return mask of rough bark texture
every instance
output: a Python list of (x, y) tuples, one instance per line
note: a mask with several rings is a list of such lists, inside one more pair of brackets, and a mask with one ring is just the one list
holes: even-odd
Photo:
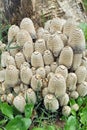
[(63, 17), (67, 19), (67, 18), (72, 17), (78, 21), (87, 21), (87, 20), (84, 8), (82, 1), (83, 0), (2, 0), (2, 2), (4, 5), (4, 13), (6, 17), (12, 24), (16, 23), (19, 24), (19, 23), (23, 17), (30, 17), (33, 21), (39, 25), (42, 25), (40, 24), (45, 22), (43, 21), (50, 19), (50, 18), (58, 16), (59, 17)]

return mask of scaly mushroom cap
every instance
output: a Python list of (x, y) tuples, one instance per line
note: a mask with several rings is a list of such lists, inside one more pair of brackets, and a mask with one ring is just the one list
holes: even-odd
[(48, 87), (44, 87), (46, 88), (43, 88), (42, 92), (42, 96), (45, 97), (47, 94), (48, 96), (49, 91), (48, 93)]
[(54, 18), (51, 20), (50, 27), (50, 33), (52, 34), (58, 31), (61, 31), (62, 29), (62, 23), (60, 18)]
[(6, 67), (6, 60), (9, 55), (10, 55), (7, 51), (3, 51), (5, 52), (2, 52), (1, 57), (1, 67)]
[(43, 80), (42, 78), (43, 88), (48, 87), (48, 78), (44, 78)]
[(29, 88), (29, 86), (22, 83), (20, 85), (20, 92), (21, 92), (23, 96), (25, 95), (23, 95), (25, 91)]
[(48, 91), (51, 93), (55, 93), (56, 97), (60, 97), (64, 95), (66, 91), (66, 83), (64, 77), (60, 74), (56, 74), (52, 76), (49, 81), (48, 86)]
[(40, 76), (41, 75), (37, 75), (37, 74), (33, 76), (32, 77), (31, 82), (31, 86), (34, 91), (41, 91), (41, 89), (43, 86), (42, 80)]
[(83, 81), (81, 84), (77, 85), (77, 91), (79, 94), (79, 95), (83, 97), (87, 95), (87, 82)]
[(82, 58), (82, 54), (74, 54), (73, 57), (72, 70), (76, 71), (75, 70), (81, 65)]
[(30, 69), (32, 70), (32, 74), (35, 75), (36, 73), (36, 69), (37, 68), (33, 67)]
[(15, 57), (15, 56), (18, 52), (17, 44), (18, 43), (15, 42), (11, 43), (10, 48), (13, 48), (9, 50), (9, 51), (11, 55), (11, 56)]
[(86, 77), (86, 71), (87, 73), (85, 66), (79, 66), (75, 72), (75, 73), (77, 77), (77, 83), (80, 83), (84, 81)]
[(19, 73), (18, 69), (14, 66), (13, 65), (9, 65), (6, 69), (5, 76), (5, 80), (6, 84), (10, 87), (13, 87), (18, 83), (19, 79)]
[(0, 70), (0, 83), (4, 81), (5, 79), (5, 71), (7, 70), (4, 69), (2, 70)]
[(34, 49), (33, 44), (33, 43), (28, 41), (28, 42), (25, 43), (23, 47), (23, 53), (28, 63), (29, 61), (30, 63), (31, 56), (33, 52)]
[(25, 30), (31, 35), (32, 39), (34, 39), (35, 41), (36, 37), (36, 33), (33, 22), (32, 21), (30, 18), (26, 18), (22, 19), (22, 20), (20, 24), (20, 28)]
[(18, 109), (18, 112), (19, 110), (22, 114), (24, 111), (26, 103), (24, 97), (20, 95), (19, 95), (15, 97), (13, 101), (13, 105)]
[(65, 93), (60, 99), (59, 97), (59, 102), (61, 106), (63, 106), (67, 105), (69, 101), (69, 97), (67, 93)]
[(29, 85), (32, 77), (32, 71), (28, 66), (25, 66), (21, 67), (20, 71), (20, 75), (21, 81), (25, 84)]
[(53, 74), (55, 73), (51, 72), (47, 75), (48, 82), (50, 79), (51, 78), (55, 75)]
[(8, 33), (8, 42), (15, 41), (17, 40), (17, 34), (19, 31), (19, 27), (15, 25), (13, 25), (9, 28)]
[(58, 73), (60, 73), (63, 77), (64, 75), (65, 81), (68, 75), (68, 71), (67, 68), (63, 65), (59, 65), (56, 69), (55, 71), (56, 75)]
[(35, 51), (37, 51), (41, 53), (42, 55), (46, 49), (46, 47), (44, 39), (38, 39), (35, 43)]
[(11, 93), (7, 95), (7, 100), (6, 101), (10, 104), (14, 103), (13, 102), (14, 97), (12, 93)]
[(55, 72), (56, 69), (58, 65), (57, 62), (53, 62), (51, 65), (51, 71), (54, 72)]
[(44, 30), (43, 36), (41, 37), (45, 40), (46, 44), (48, 40), (51, 35), (47, 30)]
[(30, 42), (32, 42), (32, 39), (28, 32), (25, 30), (20, 30), (17, 34), (17, 44), (22, 47), (25, 43), (29, 41)]
[(71, 46), (75, 54), (76, 53), (82, 53), (85, 49), (86, 44), (85, 43), (85, 39), (83, 31), (80, 29), (74, 29), (70, 34), (69, 38), (68, 45)]
[(31, 65), (36, 68), (41, 67), (45, 66), (44, 65), (43, 58), (40, 52), (36, 51), (32, 53), (31, 58)]
[(44, 51), (43, 59), (45, 64), (46, 65), (50, 65), (53, 61), (54, 63), (54, 58), (50, 50), (48, 50)]
[(66, 81), (66, 85), (68, 90), (71, 91), (75, 90), (76, 88), (77, 78), (76, 74), (71, 72), (72, 73), (69, 73)]
[(24, 92), (24, 96), (26, 100), (27, 100), (30, 105), (31, 103), (34, 104), (36, 103), (36, 95), (34, 91), (30, 88), (28, 89)]
[(70, 36), (70, 32), (75, 29), (77, 28), (77, 23), (72, 19), (68, 19), (65, 23), (63, 27), (63, 33), (67, 36), (69, 37)]
[(8, 57), (7, 55), (6, 62), (6, 66), (12, 65), (16, 66), (15, 61), (13, 57), (9, 55)]
[(69, 116), (71, 112), (71, 108), (68, 106), (64, 106), (62, 110), (62, 114), (65, 116)]
[(46, 65), (45, 68), (46, 75), (48, 75), (51, 71), (51, 67), (48, 65)]
[(71, 106), (71, 109), (77, 111), (79, 110), (79, 105), (75, 103), (75, 104)]
[(73, 60), (73, 51), (71, 47), (67, 46), (65, 46), (62, 50), (59, 57), (59, 65), (63, 65), (67, 67), (69, 69), (71, 67)]
[(60, 36), (64, 44), (64, 46), (67, 46), (68, 45), (67, 41), (68, 43), (68, 39), (66, 35), (61, 33)]
[(70, 93), (70, 97), (74, 99), (76, 99), (80, 96), (79, 95), (77, 91), (73, 91)]
[(64, 46), (63, 41), (62, 41), (60, 36), (56, 34), (52, 34), (54, 35), (49, 36), (47, 43), (47, 48), (52, 51), (54, 56), (57, 57), (62, 49), (63, 49)]
[(15, 60), (17, 68), (20, 69), (22, 63), (23, 64), (25, 62), (24, 55), (20, 52), (18, 52), (15, 56)]
[(13, 89), (16, 95), (17, 93), (17, 96), (20, 92), (20, 85), (16, 85)]
[(23, 62), (23, 65), (22, 63), (20, 69), (23, 67), (29, 67), (30, 69), (30, 64), (27, 62)]
[(42, 39), (44, 31), (44, 28), (43, 27), (39, 27), (37, 30), (37, 35), (38, 39)]
[(41, 67), (36, 70), (36, 74), (42, 76), (40, 77), (44, 79), (46, 75), (45, 68)]
[(47, 21), (46, 21), (44, 25), (44, 29), (50, 32), (51, 21), (53, 20), (49, 20)]
[(58, 108), (59, 110), (59, 105), (58, 101), (54, 95), (50, 94), (49, 94), (45, 96), (44, 99), (44, 104), (46, 109), (52, 111), (50, 112), (55, 112)]

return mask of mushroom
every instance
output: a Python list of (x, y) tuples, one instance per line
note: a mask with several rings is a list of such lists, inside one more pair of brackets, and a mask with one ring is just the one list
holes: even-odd
[(62, 109), (62, 114), (65, 116), (69, 116), (71, 112), (71, 108), (68, 106), (64, 106)]
[(22, 29), (23, 30), (20, 30), (17, 34), (17, 44), (21, 47), (23, 47), (24, 44), (29, 41), (30, 42), (32, 42), (32, 39), (30, 35), (27, 31)]
[(51, 71), (54, 72), (55, 72), (56, 69), (58, 65), (57, 62), (53, 62), (50, 66), (51, 67)]
[(13, 101), (13, 105), (17, 108), (18, 112), (19, 110), (22, 114), (24, 111), (26, 103), (24, 97), (20, 95), (19, 95), (15, 97)]
[(80, 96), (79, 95), (77, 91), (73, 91), (70, 93), (70, 97), (74, 99), (76, 99)]
[(14, 95), (11, 93), (7, 95), (7, 100), (6, 101), (10, 104), (12, 104), (13, 103)]
[(24, 93), (28, 88), (29, 86), (25, 84), (21, 83), (20, 86), (20, 91), (24, 97)]
[(9, 65), (6, 69), (5, 76), (5, 80), (6, 84), (10, 87), (13, 87), (18, 83), (19, 79), (19, 73), (18, 69), (14, 66), (13, 65)]
[(31, 36), (33, 40), (36, 40), (36, 33), (33, 22), (32, 21), (30, 18), (23, 18), (20, 24), (20, 28), (26, 30)]
[(4, 81), (5, 79), (5, 71), (7, 70), (3, 69), (1, 70), (0, 71), (0, 83)]
[(73, 51), (71, 47), (67, 46), (65, 46), (62, 50), (59, 57), (59, 65), (63, 65), (67, 67), (68, 69), (72, 66), (73, 58)]
[(44, 99), (44, 104), (46, 109), (52, 111), (50, 112), (54, 112), (59, 109), (59, 105), (58, 101), (54, 95), (50, 94), (49, 94), (45, 96)]
[(80, 83), (84, 81), (86, 77), (86, 70), (85, 66), (79, 66), (75, 72), (75, 73), (77, 77), (77, 83)]
[(79, 54), (77, 53), (82, 53), (85, 49), (85, 45), (86, 47), (85, 43), (85, 39), (83, 31), (80, 29), (76, 29), (78, 28), (74, 29), (75, 30), (71, 31), (69, 38), (68, 45), (71, 46), (75, 54), (76, 53)]
[(5, 51), (3, 53), (2, 51), (1, 58), (1, 67), (4, 67), (2, 68), (6, 67), (6, 60), (9, 55), (10, 55), (9, 52)]
[(79, 109), (79, 105), (75, 103), (75, 104), (71, 106), (71, 109), (75, 111), (78, 111)]
[(49, 91), (48, 93), (48, 87), (44, 87), (46, 88), (43, 88), (42, 92), (42, 96), (45, 97), (47, 94), (48, 96)]
[(1, 102), (5, 102), (7, 100), (7, 96), (8, 95), (4, 94), (3, 95), (2, 94), (0, 98)]
[(43, 58), (41, 53), (37, 51), (36, 51), (32, 53), (31, 58), (31, 65), (36, 68), (41, 67), (45, 66), (44, 65)]
[(24, 92), (25, 101), (26, 99), (28, 103), (31, 104), (31, 103), (34, 104), (36, 103), (36, 95), (34, 91), (30, 88), (28, 89)]
[(16, 85), (13, 89), (15, 93), (15, 94), (19, 94), (20, 90), (20, 85)]
[(0, 83), (0, 95), (5, 94), (6, 89), (5, 86)]
[(18, 49), (17, 44), (16, 42), (12, 42), (10, 46), (10, 48), (13, 48), (9, 50), (9, 51), (11, 55), (11, 56), (16, 57), (14, 56), (18, 53)]
[(22, 64), (26, 61), (25, 60), (24, 56), (22, 52), (18, 52), (15, 56), (15, 60), (17, 68), (20, 69), (21, 65)]
[(51, 71), (51, 67), (48, 65), (46, 65), (45, 68), (46, 75), (48, 75)]
[(54, 58), (50, 50), (48, 50), (44, 51), (43, 59), (45, 64), (46, 65), (50, 65), (53, 61), (54, 63)]
[(9, 28), (8, 33), (8, 43), (13, 42), (11, 41), (16, 41), (17, 39), (17, 34), (19, 31), (20, 30), (18, 26), (17, 25), (13, 25)]
[(41, 67), (37, 69), (36, 72), (37, 75), (41, 75), (39, 76), (44, 79), (46, 75), (45, 68)]
[(87, 58), (85, 57), (82, 58), (81, 66), (85, 66), (87, 70)]
[(63, 77), (64, 75), (65, 81), (68, 75), (68, 71), (67, 68), (63, 65), (59, 65), (56, 69), (55, 71), (56, 75), (58, 73), (60, 73)]
[(16, 66), (14, 58), (12, 56), (8, 55), (6, 59), (6, 66), (12, 65)]
[(37, 35), (38, 39), (42, 39), (44, 31), (44, 28), (43, 27), (39, 27), (37, 30)]
[(47, 21), (46, 21), (44, 25), (44, 29), (50, 32), (51, 21), (53, 20), (49, 20)]
[(23, 47), (23, 53), (28, 63), (29, 61), (30, 63), (31, 56), (34, 50), (33, 43), (29, 41), (25, 43)]
[(69, 101), (69, 97), (67, 93), (66, 93), (61, 97), (59, 99), (60, 106), (66, 106), (67, 105)]
[(79, 95), (83, 97), (87, 95), (87, 82), (84, 81), (82, 82), (81, 83), (77, 85), (77, 91), (79, 94)]

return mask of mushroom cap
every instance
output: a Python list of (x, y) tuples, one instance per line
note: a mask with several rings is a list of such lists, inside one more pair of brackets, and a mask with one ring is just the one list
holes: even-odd
[(45, 66), (44, 65), (43, 58), (41, 53), (37, 51), (36, 51), (32, 53), (31, 58), (31, 65), (36, 68), (41, 67)]
[(50, 94), (49, 94), (45, 96), (44, 99), (44, 104), (46, 109), (52, 111), (50, 112), (55, 112), (58, 108), (59, 110), (59, 105), (58, 101), (54, 95)]
[(0, 71), (0, 83), (4, 81), (5, 79), (5, 71), (7, 70), (3, 69), (1, 70)]
[(46, 21), (44, 25), (44, 29), (50, 32), (51, 21), (53, 20), (49, 20), (47, 21)]
[(79, 110), (79, 105), (75, 103), (75, 104), (71, 106), (71, 109), (77, 111)]
[(43, 27), (39, 27), (37, 30), (37, 35), (38, 39), (42, 39), (44, 31), (44, 28)]
[(12, 65), (16, 66), (15, 61), (15, 60), (12, 56), (8, 55), (6, 59), (6, 66)]
[(58, 65), (57, 62), (53, 62), (50, 66), (51, 67), (51, 71), (54, 72), (55, 72), (56, 69)]
[(19, 95), (15, 97), (13, 101), (13, 105), (18, 109), (18, 112), (19, 110), (22, 114), (24, 111), (26, 103), (24, 97), (20, 95)]
[(62, 109), (62, 114), (65, 116), (69, 116), (71, 112), (71, 108), (68, 106), (64, 106)]
[(83, 97), (87, 95), (87, 82), (84, 81), (78, 85), (77, 86), (77, 91), (79, 94), (79, 95)]
[(7, 96), (7, 100), (6, 101), (10, 104), (14, 103), (13, 102), (14, 97), (12, 93), (9, 93)]
[(1, 58), (1, 67), (4, 67), (2, 68), (6, 67), (6, 60), (9, 55), (10, 55), (9, 52), (5, 51), (3, 53), (2, 51)]
[(36, 70), (36, 74), (40, 75), (42, 77), (40, 78), (45, 78), (46, 74), (45, 69), (44, 67), (41, 67)]
[(48, 75), (51, 71), (51, 67), (48, 65), (46, 65), (45, 68), (46, 75)]
[(14, 48), (9, 50), (9, 51), (11, 55), (11, 56), (15, 57), (15, 56), (18, 52), (17, 43), (16, 42), (12, 42), (10, 46), (10, 48)]
[(42, 96), (45, 97), (47, 94), (48, 96), (49, 91), (48, 93), (48, 87), (44, 87), (46, 88), (43, 88), (42, 92)]
[(66, 93), (61, 97), (59, 98), (59, 102), (61, 106), (66, 106), (67, 105), (69, 101), (69, 97), (67, 93)]
[(70, 97), (74, 99), (76, 99), (80, 96), (79, 95), (77, 91), (73, 91), (70, 93)]
[(73, 51), (71, 47), (67, 46), (65, 46), (62, 50), (59, 57), (59, 65), (63, 65), (67, 67), (68, 69), (72, 66), (73, 58)]

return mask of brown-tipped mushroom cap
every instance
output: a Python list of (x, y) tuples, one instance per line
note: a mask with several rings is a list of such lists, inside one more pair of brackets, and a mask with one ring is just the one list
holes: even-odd
[(71, 108), (68, 106), (64, 106), (62, 110), (62, 114), (65, 116), (69, 116), (71, 112)]

